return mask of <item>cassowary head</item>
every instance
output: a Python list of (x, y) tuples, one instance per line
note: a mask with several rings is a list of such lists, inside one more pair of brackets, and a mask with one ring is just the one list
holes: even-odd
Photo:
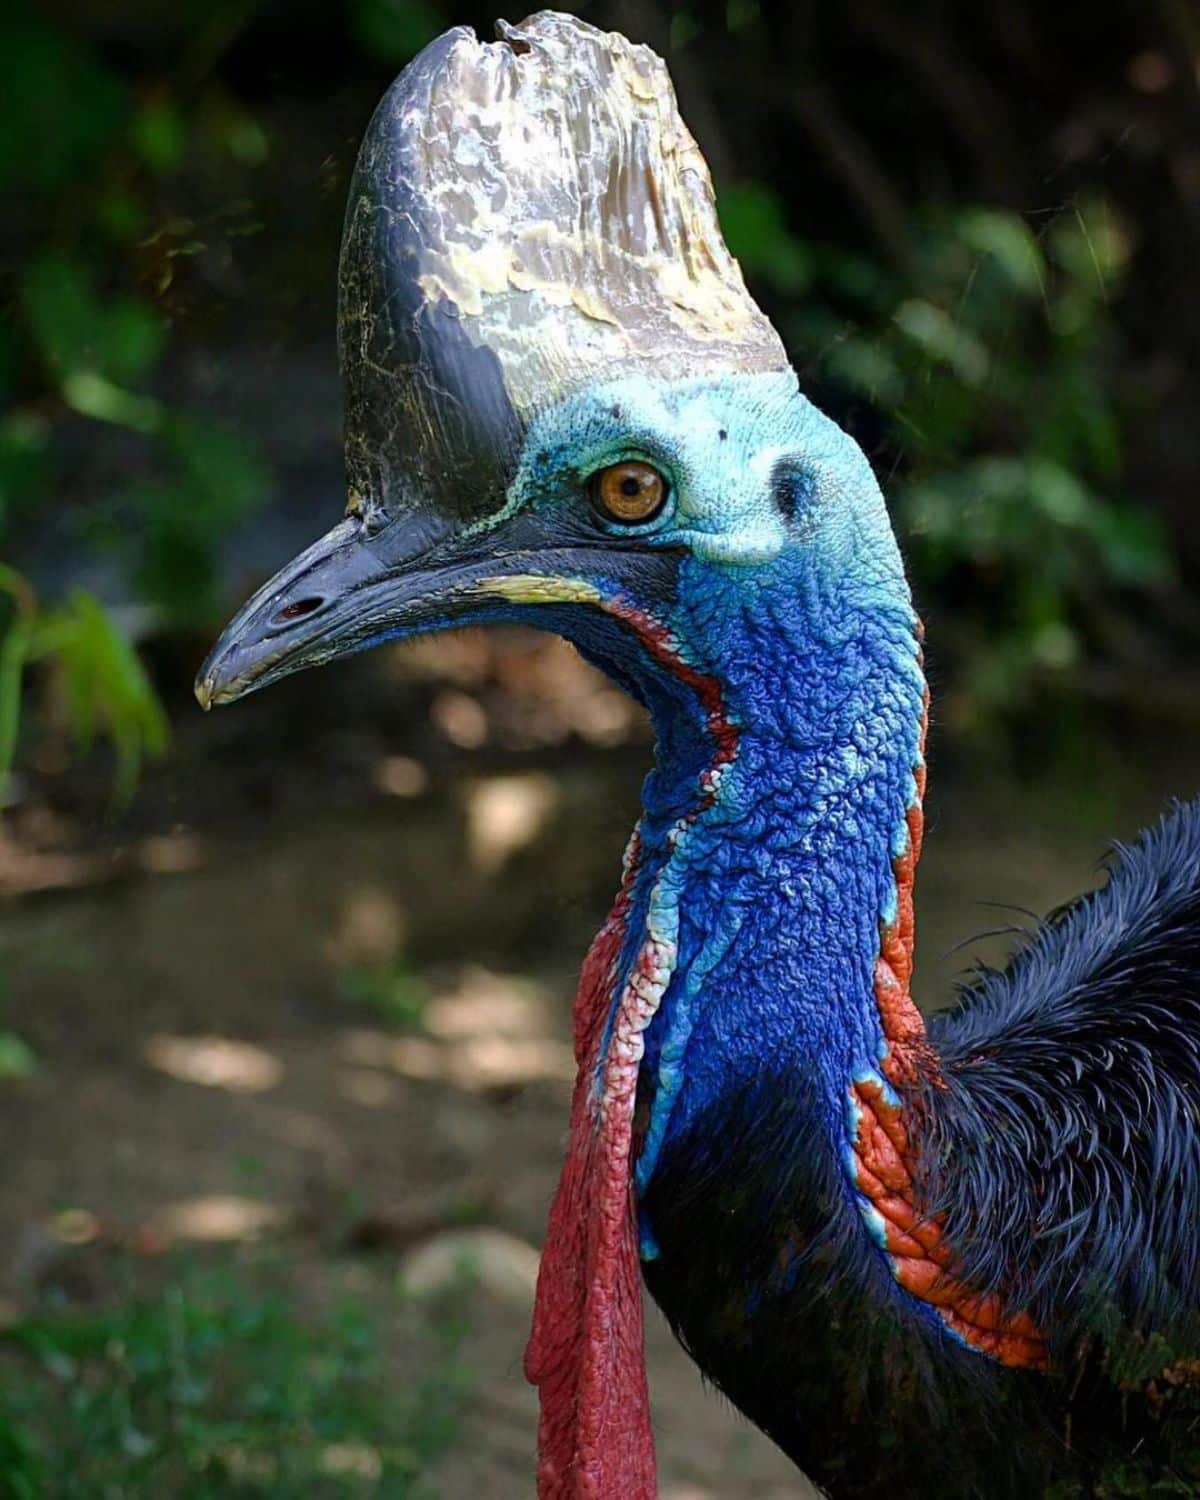
[(225, 703), (287, 674), (393, 638), (469, 623), (519, 619), (565, 634), (655, 708), (679, 694), (655, 660), (631, 642), (630, 619), (719, 674), (731, 640), (776, 586), (795, 610), (820, 609), (827, 591), (897, 583), (901, 575), (879, 494), (859, 449), (800, 396), (778, 336), (750, 297), (720, 234), (707, 165), (678, 113), (667, 69), (653, 52), (567, 16), (544, 11), (485, 45), (461, 27), (433, 42), (395, 82), (370, 123), (350, 191), (339, 277), (340, 352), (346, 399), (347, 515), (335, 528), (264, 586), (234, 619), (200, 673), (201, 702)]
[[(852, 679), (868, 672), (855, 614), (883, 618), (898, 653), (915, 744), (921, 688), (907, 588), (878, 488), (858, 447), (802, 398), (777, 335), (750, 297), (720, 234), (707, 165), (679, 116), (665, 65), (648, 49), (547, 11), (483, 44), (461, 28), (431, 44), (392, 86), (369, 127), (350, 192), (340, 270), (340, 350), (345, 388), (349, 502), (344, 520), (265, 585), (233, 620), (201, 670), (196, 689), (203, 705), (228, 702), (289, 673), (395, 638), (467, 624), (518, 620), (562, 634), (651, 708), (658, 738), (658, 774), (647, 783), (641, 847), (673, 848), (690, 803), (716, 804), (735, 739), (748, 784), (773, 755), (769, 735), (803, 745), (810, 733), (784, 705), (813, 702), (814, 735), (839, 711), (861, 741)], [(656, 935), (657, 896), (646, 893), (639, 913), (649, 937), (620, 1016), (612, 1007), (621, 957), (599, 945), (585, 974), (575, 1023), (581, 1070), (568, 1159), (545, 1260), (528, 1369), (543, 1388), (543, 1493), (558, 1494), (556, 1474), (598, 1472), (598, 1445), (649, 1444), (641, 1378), (633, 1172), (650, 1173), (658, 1125), (634, 1126), (642, 998), (667, 984), (674, 940)], [(622, 1497), (652, 1493), (652, 1460), (630, 1459), (623, 1476), (586, 1492)], [(844, 645), (844, 679), (822, 675)]]

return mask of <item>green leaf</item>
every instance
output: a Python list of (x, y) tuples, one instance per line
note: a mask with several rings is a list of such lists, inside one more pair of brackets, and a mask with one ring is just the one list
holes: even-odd
[(827, 352), (824, 363), (829, 375), (854, 390), (859, 391), (883, 407), (895, 407), (904, 396), (904, 381), (895, 359), (880, 342), (863, 338), (848, 337), (834, 342)]
[(102, 332), (103, 346), (102, 368), (118, 382), (134, 382), (159, 358), (164, 338), (161, 318), (148, 304), (134, 298), (117, 298), (108, 303)]
[(338, 987), (342, 998), (351, 1005), (373, 1011), (389, 1024), (401, 1029), (415, 1029), (423, 1023), (429, 1000), (428, 988), (419, 975), (413, 972), (402, 958), (394, 958), (384, 963), (355, 965), (339, 976)]
[(162, 407), (151, 398), (134, 395), (91, 370), (79, 369), (66, 375), (62, 383), (62, 393), (67, 404), (82, 415), (148, 434), (158, 431), (163, 419)]
[(31, 621), (17, 613), (9, 619), (0, 635), (0, 805), (2, 805), (15, 755), (20, 719), (22, 679), (31, 648)]
[(103, 312), (89, 290), (87, 274), (82, 266), (59, 255), (48, 253), (33, 260), (25, 267), (22, 278), (22, 298), (25, 315), (41, 356), (52, 374), (59, 376), (82, 365), (93, 363), (95, 335)]
[(28, 1076), (37, 1071), (37, 1058), (33, 1051), (20, 1037), (9, 1031), (0, 1031), (0, 1079), (10, 1079)]
[(225, 147), (234, 160), (245, 166), (254, 167), (262, 165), (270, 155), (270, 140), (262, 125), (251, 115), (242, 111), (231, 111), (223, 122), (223, 136)]
[(1128, 262), (1130, 249), (1128, 237), (1109, 201), (1101, 199), (1083, 199), (1059, 217), (1050, 235), (1051, 252), (1056, 262), (1071, 275), (1077, 289), (1094, 298), (1107, 301)]
[(118, 803), (125, 803), (132, 793), (142, 761), (146, 756), (159, 757), (165, 752), (169, 730), (164, 710), (130, 640), (93, 595), (76, 590), (64, 605), (37, 617), (28, 654), (55, 659), (61, 671), (63, 692), (72, 736), (85, 749), (99, 733), (111, 740), (118, 756), (114, 795)]
[(23, 310), (44, 364), (60, 383), (79, 371), (90, 371), (118, 384), (135, 383), (160, 354), (163, 340), (162, 322), (153, 309), (139, 299), (122, 295), (101, 300), (93, 290), (90, 274), (84, 264), (53, 252), (35, 258), (25, 269), (21, 283)]
[(1173, 561), (1161, 518), (1151, 511), (1129, 504), (1112, 504), (1095, 508), (1092, 525), (1107, 572), (1114, 582), (1129, 587), (1154, 587), (1169, 583), (1174, 575)]
[(443, 18), (428, 0), (351, 0), (349, 8), (349, 24), (352, 35), (369, 52), (381, 60), (396, 64), (407, 62), (443, 29)]
[(116, 242), (125, 243), (134, 241), (145, 232), (145, 210), (135, 197), (120, 188), (113, 187), (103, 195), (97, 206), (97, 219), (104, 232)]
[(0, 187), (20, 186), (48, 193), (61, 191), (106, 152), (128, 112), (128, 100), (122, 84), (86, 45), (64, 28), (52, 28), (34, 20), (11, 20), (0, 23), (0, 54), (4, 70), (3, 107), (0, 111)]
[(720, 221), (730, 250), (749, 274), (760, 275), (786, 295), (799, 295), (809, 284), (812, 277), (812, 258), (807, 248), (787, 227), (782, 200), (772, 189), (760, 182), (748, 181), (726, 186), (719, 196)]
[(1080, 654), (1080, 643), (1076, 632), (1068, 625), (1061, 621), (1049, 621), (1035, 628), (1029, 640), (1030, 655), (1036, 664), (1051, 671), (1064, 671), (1077, 665)]
[(1038, 243), (1026, 223), (1016, 214), (986, 209), (972, 209), (963, 214), (958, 221), (958, 232), (964, 244), (979, 254), (991, 256), (1014, 287), (1029, 295), (1039, 294), (1043, 286), (1044, 267)]
[(179, 109), (170, 100), (159, 100), (144, 107), (134, 120), (132, 135), (134, 146), (141, 158), (152, 171), (164, 175), (176, 171), (182, 164), (187, 150), (187, 126)]
[(1023, 466), (1022, 482), (1026, 488), (1029, 500), (1040, 513), (1055, 526), (1066, 528), (1083, 528), (1087, 523), (1091, 511), (1095, 505), (1095, 498), (1073, 473), (1051, 460), (1033, 459)]
[(969, 386), (978, 388), (986, 381), (991, 365), (986, 347), (965, 327), (956, 321), (942, 308), (924, 299), (911, 298), (905, 301), (895, 310), (894, 321), (897, 327), (932, 360), (948, 366)]

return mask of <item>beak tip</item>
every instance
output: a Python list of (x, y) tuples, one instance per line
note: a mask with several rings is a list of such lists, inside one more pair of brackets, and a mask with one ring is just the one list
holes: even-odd
[(202, 670), (197, 676), (193, 686), (195, 696), (202, 710), (207, 713), (213, 708), (216, 698), (213, 674)]

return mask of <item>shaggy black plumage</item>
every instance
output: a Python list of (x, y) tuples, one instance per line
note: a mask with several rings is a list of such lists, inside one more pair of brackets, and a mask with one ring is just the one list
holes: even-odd
[(837, 1500), (926, 1500), (933, 1495), (999, 1500), (1200, 1494), (1200, 1284), (1200, 803), (1179, 805), (1130, 847), (1116, 849), (1101, 887), (1045, 921), (1004, 972), (985, 972), (956, 1008), (930, 1023), (942, 1072), (908, 1097), (924, 1208), (942, 1217), (964, 1275), (1034, 1313), (1052, 1344), (1051, 1374), (1014, 1373), (952, 1343), (936, 1318), (897, 1293), (882, 1259), (864, 1233), (813, 1082), (767, 1073), (666, 1150), (642, 1207), (655, 1225), (659, 1255), (646, 1265), (646, 1283), (704, 1373)]
[(925, 1128), (919, 1145), (930, 1203), (945, 1215), (948, 1235), (970, 1280), (997, 1289), (1043, 1316), (1051, 1338), (1073, 1339), (1101, 1305), (1142, 1330), (1176, 1328), (1200, 1303), (1200, 802), (1178, 805), (1128, 848), (1116, 848), (1104, 884), (1041, 924), (1005, 970), (985, 972), (954, 1011), (931, 1018), (929, 1035), (940, 1053), (945, 1089), (926, 1089), (919, 1108)]
[[(888, 1268), (866, 1236), (827, 1138), (820, 1091), (801, 1078), (769, 1074), (738, 1096), (729, 1097), (665, 1152), (642, 1204), (656, 1230), (658, 1255), (643, 1266), (646, 1284), (688, 1352), (711, 1382), (788, 1454), (811, 1480), (840, 1500), (929, 1500), (932, 1496), (1028, 1498), (1044, 1488), (1051, 1434), (1036, 1412), (1037, 1376), (1017, 1376), (955, 1344), (909, 1300), (897, 1298)], [(1003, 1437), (1011, 1425), (1039, 1438), (1016, 1446)]]

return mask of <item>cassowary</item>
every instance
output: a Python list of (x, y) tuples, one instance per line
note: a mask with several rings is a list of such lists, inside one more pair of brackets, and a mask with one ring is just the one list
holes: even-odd
[(920, 629), (879, 488), (859, 447), (802, 396), (776, 333), (751, 299), (720, 236), (706, 164), (678, 114), (666, 68), (652, 52), (566, 16), (543, 12), (485, 45), (460, 28), (432, 43), (395, 82), (368, 128), (350, 193), (339, 277), (349, 499), (345, 518), (244, 606), (203, 665), (196, 690), (206, 706), (381, 641), (473, 623), (519, 621), (561, 634), (650, 710), (657, 747), (615, 905), (585, 961), (573, 1020), (578, 1071), (565, 1165), (550, 1216), (526, 1369), (541, 1390), (538, 1495), (648, 1500), (656, 1472), (642, 1353), (641, 1278), (706, 1376), (832, 1497), (1196, 1494), (1200, 1469), (1200, 1285), (1200, 812), (1181, 806), (1114, 860), (1105, 885), (1041, 928), (1005, 972), (986, 976), (953, 1012), (924, 1023), (911, 997), (914, 868), (921, 848), (927, 706)]

